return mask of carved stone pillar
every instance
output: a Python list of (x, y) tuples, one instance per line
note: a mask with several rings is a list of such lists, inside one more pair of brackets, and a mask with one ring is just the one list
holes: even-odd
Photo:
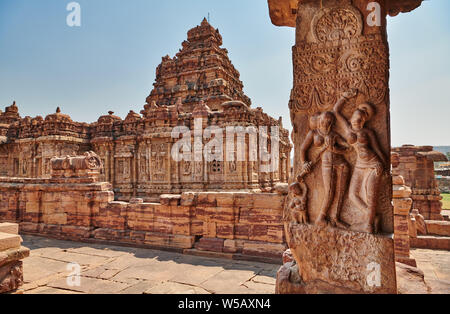
[(416, 261), (410, 257), (410, 233), (409, 229), (410, 213), (411, 208), (412, 208), (411, 189), (405, 185), (404, 177), (399, 176), (393, 176), (393, 188), (394, 186), (393, 194), (394, 216), (394, 244), (396, 261), (402, 263), (415, 267), (417, 267)]
[[(295, 151), (294, 172), (285, 211), (287, 239), (296, 263), (288, 266), (294, 272), (299, 293), (396, 293), (395, 262), (393, 236), (392, 180), (390, 172), (389, 55), (386, 31), (386, 15), (412, 10), (421, 4), (420, 0), (381, 1), (365, 0), (269, 0), (271, 19), (275, 25), (296, 27), (296, 42), (293, 48), (294, 83), (289, 104), (294, 132), (293, 137)], [(278, 285), (284, 287), (288, 286), (280, 276)], [(279, 289), (280, 293), (294, 291)]]

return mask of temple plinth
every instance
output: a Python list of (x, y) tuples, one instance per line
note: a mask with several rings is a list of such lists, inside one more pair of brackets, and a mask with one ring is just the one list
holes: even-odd
[[(392, 182), (390, 163), (389, 54), (386, 29), (386, 16), (411, 11), (421, 4), (421, 0), (389, 1), (349, 0), (290, 0), (280, 1), (268, 0), (272, 23), (278, 26), (296, 27), (296, 42), (293, 48), (293, 60), (294, 80), (289, 105), (293, 127), (293, 139), (295, 152), (294, 171), (285, 213), (285, 227), (290, 248), (295, 261), (284, 265), (279, 274), (285, 274), (290, 271), (294, 276), (280, 276), (278, 280), (278, 293), (396, 293), (394, 245), (392, 237), (394, 227), (392, 202)], [(285, 278), (295, 278), (295, 282), (287, 283)]]

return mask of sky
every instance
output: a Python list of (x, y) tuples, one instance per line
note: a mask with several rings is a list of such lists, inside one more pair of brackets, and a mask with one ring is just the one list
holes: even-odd
[[(179, 50), (188, 30), (200, 24), (203, 18), (209, 15), (211, 24), (219, 29), (223, 37), (223, 47), (227, 48), (231, 60), (240, 73), (246, 95), (252, 99), (252, 107), (263, 107), (264, 111), (276, 118), (283, 117), (285, 127), (291, 129), (288, 104), (292, 81), (292, 48), (295, 38), (293, 28), (273, 26), (270, 20), (266, 0), (87, 0), (77, 0), (81, 7), (81, 27), (69, 27), (65, 21), (69, 12), (65, 9), (70, 0), (0, 0), (0, 110), (16, 101), (22, 117), (52, 114), (58, 106), (75, 121), (93, 122), (110, 110), (124, 118), (130, 110), (141, 111), (155, 79), (155, 70), (164, 55), (174, 56)], [(390, 80), (392, 145), (412, 144), (419, 145), (450, 145), (450, 22), (447, 16), (450, 11), (450, 0), (429, 0), (414, 12), (390, 18), (388, 30), (391, 58), (391, 76)]]

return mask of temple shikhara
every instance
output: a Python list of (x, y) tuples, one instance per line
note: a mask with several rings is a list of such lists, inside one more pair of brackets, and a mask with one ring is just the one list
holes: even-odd
[[(291, 148), (288, 131), (283, 129), (281, 118), (277, 120), (264, 113), (261, 108), (251, 108), (251, 100), (243, 93), (243, 84), (239, 78), (240, 74), (229, 60), (226, 49), (221, 48), (222, 38), (218, 30), (214, 28), (204, 19), (201, 25), (189, 30), (187, 40), (182, 43), (182, 48), (173, 59), (166, 55), (156, 70), (156, 81), (141, 114), (130, 111), (124, 120), (110, 112), (91, 124), (75, 122), (58, 108), (56, 112), (45, 117), (22, 118), (15, 103), (0, 114), (0, 176), (31, 178), (45, 178), (51, 175), (50, 161), (54, 156), (79, 155), (92, 150), (100, 156), (104, 166), (100, 179), (112, 183), (117, 200), (129, 200), (135, 196), (149, 201), (158, 199), (159, 195), (166, 193), (180, 193), (185, 191), (228, 190), (249, 190), (272, 187), (276, 182), (287, 182), (290, 168), (290, 154)], [(269, 127), (268, 137), (272, 126), (279, 126), (279, 142), (278, 171), (261, 172), (260, 167), (265, 161), (251, 161), (248, 137), (245, 143), (246, 161), (211, 160), (175, 162), (171, 157), (171, 148), (176, 140), (170, 136), (175, 126), (185, 126), (194, 131), (194, 119), (202, 119), (202, 130), (212, 125), (224, 128), (231, 126), (256, 127)], [(203, 145), (209, 141), (204, 138)]]

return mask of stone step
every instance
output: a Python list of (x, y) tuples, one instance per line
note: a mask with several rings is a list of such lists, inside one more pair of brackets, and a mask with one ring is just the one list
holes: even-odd
[(0, 232), (4, 233), (13, 234), (18, 234), (19, 229), (19, 225), (15, 223), (0, 223)]
[(0, 252), (10, 249), (15, 248), (19, 248), (21, 245), (22, 239), (19, 235), (7, 233), (0, 232)]
[(450, 222), (448, 221), (438, 221), (429, 220), (425, 221), (427, 227), (427, 231), (428, 235), (446, 236), (450, 236)]
[(419, 236), (416, 238), (412, 238), (410, 239), (410, 243), (412, 248), (433, 249), (442, 250), (446, 250), (450, 251), (450, 237), (440, 236), (426, 235), (428, 236)]

